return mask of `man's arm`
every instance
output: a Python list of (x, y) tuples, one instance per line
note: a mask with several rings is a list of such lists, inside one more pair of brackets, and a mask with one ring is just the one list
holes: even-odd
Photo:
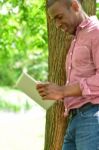
[(77, 82), (77, 84), (64, 86), (64, 97), (77, 96), (82, 96), (82, 92), (80, 88), (80, 86)]
[(46, 100), (44, 99), (50, 99), (54, 100), (52, 99), (57, 100), (65, 98), (63, 97), (77, 96), (81, 96), (82, 94), (79, 84), (71, 85), (63, 86), (59, 86), (55, 84), (51, 83), (44, 83), (46, 84), (42, 83), (38, 83), (37, 85), (37, 89), (42, 98), (42, 99)]

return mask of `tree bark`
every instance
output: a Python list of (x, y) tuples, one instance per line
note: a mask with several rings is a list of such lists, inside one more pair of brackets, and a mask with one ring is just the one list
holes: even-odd
[[(48, 80), (59, 85), (64, 85), (66, 81), (65, 64), (66, 59), (66, 55), (70, 46), (72, 38), (72, 35), (62, 33), (62, 32), (56, 29), (54, 23), (47, 18), (48, 24), (48, 40), (49, 56), (48, 63), (49, 67), (49, 71)], [(66, 128), (68, 124), (68, 118), (65, 118), (64, 115), (64, 106), (62, 101), (58, 101), (47, 111), (46, 116), (46, 120), (45, 139), (45, 146), (44, 150), (61, 150), (64, 136)], [(87, 15), (91, 15), (95, 14), (96, 10), (96, 0), (82, 0), (82, 5), (84, 8), (84, 10), (89, 14)]]

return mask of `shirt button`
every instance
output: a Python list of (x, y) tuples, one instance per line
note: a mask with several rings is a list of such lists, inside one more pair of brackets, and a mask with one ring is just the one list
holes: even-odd
[(66, 84), (70, 83), (69, 82), (69, 80), (67, 80)]
[(68, 114), (68, 110), (69, 109), (65, 108), (65, 113)]
[(72, 52), (69, 54), (72, 55)]
[(68, 69), (70, 70), (71, 68), (69, 65)]
[(67, 112), (67, 108), (65, 108), (65, 112)]
[(74, 39), (74, 43), (76, 41), (75, 37)]

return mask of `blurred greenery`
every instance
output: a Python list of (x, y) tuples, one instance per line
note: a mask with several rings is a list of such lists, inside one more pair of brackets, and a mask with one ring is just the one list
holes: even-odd
[[(39, 1), (40, 0), (0, 0), (0, 53), (0, 86), (13, 86), (20, 75), (22, 71), (26, 71), (36, 79), (39, 80), (46, 81), (47, 79), (48, 65), (48, 46), (47, 29), (46, 16), (45, 1), (43, 0)], [(0, 110), (6, 108), (7, 110), (18, 111), (21, 109), (21, 106), (5, 101), (6, 98), (4, 98), (0, 97)], [(96, 4), (96, 14), (99, 19), (99, 0)], [(26, 110), (27, 109), (31, 107), (28, 102), (23, 106)], [(5, 94), (0, 93), (3, 95)]]
[(13, 102), (8, 101), (10, 102), (6, 102), (4, 98), (4, 101), (3, 99), (1, 100), (0, 98), (0, 111), (5, 110), (9, 112), (9, 111), (14, 112), (18, 112), (22, 110), (23, 108), (25, 112), (26, 111), (30, 109), (31, 109), (32, 106), (27, 102), (25, 105), (21, 106), (18, 104), (17, 105), (12, 103)]
[(18, 90), (7, 87), (0, 87), (0, 111), (4, 110), (8, 112), (11, 111), (13, 112), (26, 111), (30, 109), (32, 109), (32, 108), (37, 106), (37, 104), (30, 99), (30, 98), (20, 91)]
[(99, 0), (97, 0), (96, 7), (96, 14), (99, 19)]
[(48, 54), (47, 47), (47, 37), (46, 16), (44, 5), (44, 1), (35, 0), (0, 0), (0, 25), (1, 23), (0, 32), (0, 86), (3, 85), (13, 85), (16, 81), (18, 77), (21, 73), (23, 70), (27, 71), (37, 79), (40, 80), (46, 80), (47, 78), (47, 58)]

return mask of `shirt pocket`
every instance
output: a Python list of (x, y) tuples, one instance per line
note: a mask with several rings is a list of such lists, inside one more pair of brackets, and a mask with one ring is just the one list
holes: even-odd
[(86, 66), (92, 63), (91, 59), (92, 61), (91, 54), (91, 50), (85, 45), (83, 46), (75, 46), (73, 53), (72, 60), (72, 65), (75, 67), (80, 67), (83, 66), (81, 67)]

